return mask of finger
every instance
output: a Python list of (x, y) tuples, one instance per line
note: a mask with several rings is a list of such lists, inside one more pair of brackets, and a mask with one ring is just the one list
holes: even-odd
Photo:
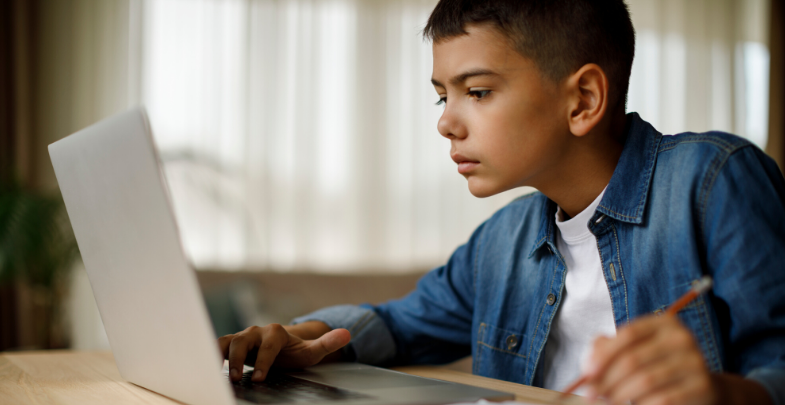
[(266, 377), (270, 368), (283, 347), (287, 346), (289, 334), (280, 324), (272, 324), (262, 328), (262, 334), (258, 352), (254, 366), (254, 371), (252, 376), (252, 380), (257, 381), (263, 381)]
[(249, 351), (259, 346), (261, 337), (260, 334), (260, 328), (256, 327), (252, 327), (235, 335), (230, 344), (228, 357), (229, 363), (230, 375), (231, 381), (238, 381), (242, 376), (243, 365)]
[(710, 378), (690, 378), (686, 375), (685, 378), (677, 379), (672, 383), (665, 386), (640, 398), (635, 404), (640, 405), (682, 404), (703, 404), (716, 403), (716, 396), (713, 392)]
[(234, 337), (234, 333), (229, 335), (226, 335), (219, 338), (218, 339), (219, 351), (222, 355), (222, 359), (228, 359), (229, 347), (231, 342)]
[(351, 335), (349, 331), (345, 329), (335, 329), (310, 342), (307, 347), (307, 351), (310, 365), (315, 364), (322, 360), (325, 356), (342, 348), (351, 341)]
[(608, 391), (602, 394), (613, 403), (623, 403), (629, 400), (635, 401), (648, 395), (651, 395), (669, 385), (676, 383), (684, 378), (688, 378), (693, 375), (695, 365), (691, 364), (693, 360), (686, 359), (678, 353), (677, 355), (665, 357), (662, 361), (658, 361), (645, 368), (635, 372)]
[(640, 370), (672, 354), (674, 350), (673, 346), (669, 344), (668, 333), (660, 333), (651, 336), (647, 339), (642, 340), (629, 347), (627, 351), (618, 354), (607, 366), (603, 373), (597, 376), (593, 381), (593, 388), (598, 395), (607, 396), (608, 392), (621, 382)]
[(642, 318), (619, 330), (616, 337), (612, 338), (602, 337), (595, 340), (589, 360), (585, 372), (589, 377), (589, 382), (594, 384), (597, 376), (602, 374), (616, 356), (628, 350), (632, 346), (656, 333), (659, 328), (666, 322), (661, 321), (664, 316), (655, 317), (651, 316)]
[[(644, 363), (646, 354), (640, 354), (642, 365), (638, 367), (638, 373), (630, 368), (619, 373), (629, 372), (625, 375), (616, 376), (616, 382), (611, 381), (601, 389), (598, 385), (598, 391), (602, 391), (606, 396), (611, 396), (611, 392), (618, 391), (621, 383), (626, 386), (628, 380), (637, 375), (637, 378), (652, 379), (644, 382), (652, 385), (667, 378), (674, 379), (680, 376), (701, 377), (708, 379), (709, 372), (702, 354), (691, 332), (674, 317), (670, 324), (661, 329), (654, 340), (659, 341), (659, 349), (651, 349), (650, 355), (653, 357), (648, 364)], [(662, 371), (662, 380), (658, 380), (656, 376), (645, 376), (649, 368), (659, 364), (665, 366), (670, 365), (670, 370)], [(656, 358), (655, 350), (659, 350), (660, 357)], [(621, 356), (618, 362), (624, 362), (625, 356)], [(608, 373), (612, 373), (609, 368)]]

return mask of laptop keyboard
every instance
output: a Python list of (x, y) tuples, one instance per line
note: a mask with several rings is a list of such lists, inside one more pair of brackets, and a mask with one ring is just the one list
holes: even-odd
[[(283, 374), (270, 372), (264, 382), (255, 382), (251, 381), (252, 372), (244, 372), (241, 381), (231, 383), (236, 397), (250, 402), (259, 403), (306, 402), (340, 401), (371, 398), (370, 396), (356, 392), (317, 383)], [(225, 374), (228, 380), (228, 373)]]

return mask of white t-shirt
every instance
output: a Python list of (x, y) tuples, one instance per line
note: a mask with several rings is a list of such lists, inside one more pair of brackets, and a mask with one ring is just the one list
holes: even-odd
[[(594, 339), (600, 335), (615, 336), (616, 332), (609, 291), (603, 275), (596, 238), (588, 229), (588, 223), (604, 195), (604, 191), (581, 213), (566, 221), (560, 221), (563, 215), (560, 207), (556, 214), (556, 224), (559, 230), (556, 241), (558, 250), (564, 258), (567, 270), (565, 284), (560, 306), (552, 323), (544, 354), (544, 388), (555, 390), (562, 390), (580, 376), (582, 363), (589, 354)], [(585, 392), (579, 389), (576, 393), (581, 394)]]

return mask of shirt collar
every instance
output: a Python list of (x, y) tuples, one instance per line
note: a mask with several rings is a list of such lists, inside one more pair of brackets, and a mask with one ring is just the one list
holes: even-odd
[[(636, 113), (629, 113), (624, 146), (619, 160), (603, 197), (592, 220), (597, 221), (602, 214), (619, 221), (635, 224), (642, 224), (657, 154), (662, 135)], [(554, 237), (556, 204), (549, 198), (543, 208), (538, 236), (529, 256), (533, 256), (536, 251), (546, 243), (555, 251)]]

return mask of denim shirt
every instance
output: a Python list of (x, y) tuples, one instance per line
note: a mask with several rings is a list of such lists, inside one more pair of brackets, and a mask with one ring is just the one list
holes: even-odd
[[(785, 182), (776, 164), (756, 147), (740, 137), (717, 132), (663, 136), (635, 113), (630, 113), (623, 151), (600, 204), (587, 226), (595, 236), (617, 329), (638, 317), (660, 313), (705, 274), (714, 277), (713, 291), (697, 299), (679, 313), (680, 320), (693, 334), (711, 371), (741, 374), (764, 385), (777, 404), (785, 404)], [(444, 265), (426, 274), (408, 296), (379, 305), (341, 306), (324, 309), (293, 321), (321, 320), (333, 328), (349, 328), (353, 340), (344, 350), (346, 356), (361, 362), (383, 365), (404, 364), (444, 364), (472, 354), (474, 374), (541, 387), (543, 372), (543, 354), (552, 322), (561, 302), (567, 268), (556, 244), (555, 204), (539, 192), (515, 200), (482, 224)]]

